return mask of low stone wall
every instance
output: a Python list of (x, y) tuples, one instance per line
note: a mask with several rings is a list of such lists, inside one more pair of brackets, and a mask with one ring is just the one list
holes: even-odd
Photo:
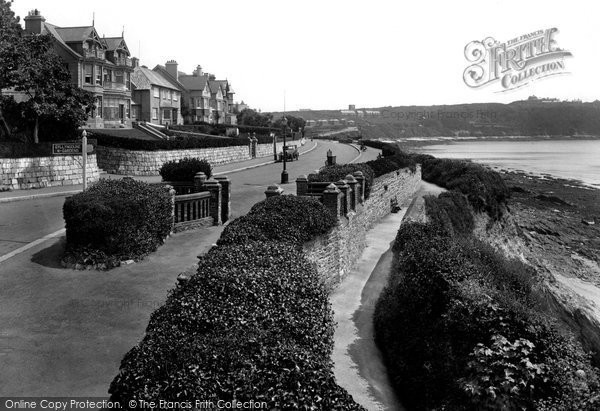
[[(68, 156), (30, 157), (32, 158), (0, 158), (0, 187), (12, 189), (27, 189), (57, 186), (65, 186), (79, 184), (83, 183), (81, 156)], [(87, 158), (87, 175), (88, 183), (98, 181), (100, 176), (95, 154), (90, 154)]]
[(356, 212), (349, 212), (347, 217), (340, 217), (338, 226), (326, 235), (321, 236), (304, 245), (305, 256), (312, 262), (331, 288), (340, 282), (360, 257), (366, 246), (366, 232), (376, 224), (378, 220), (391, 212), (392, 202), (396, 201), (400, 207), (407, 207), (410, 203), (421, 179), (420, 165), (414, 173), (405, 169), (390, 173), (375, 179), (371, 189), (370, 197), (362, 204), (358, 206)]
[[(147, 151), (97, 146), (98, 166), (108, 173), (115, 174), (143, 176), (158, 175), (160, 169), (165, 162), (190, 157), (204, 158), (213, 165), (226, 164), (251, 159), (250, 146), (241, 146), (195, 149)], [(256, 157), (273, 157), (273, 144), (257, 144)], [(292, 141), (287, 144), (299, 144), (299, 141)], [(278, 142), (278, 151), (281, 150), (282, 144)]]

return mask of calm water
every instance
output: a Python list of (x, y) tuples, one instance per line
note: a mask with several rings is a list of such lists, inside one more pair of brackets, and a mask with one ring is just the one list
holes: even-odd
[(495, 167), (512, 170), (520, 170), (535, 174), (547, 174), (558, 177), (578, 180), (590, 185), (600, 187), (600, 140), (502, 141), (483, 141), (467, 141), (421, 147), (418, 151), (436, 156), (440, 158), (466, 158)]

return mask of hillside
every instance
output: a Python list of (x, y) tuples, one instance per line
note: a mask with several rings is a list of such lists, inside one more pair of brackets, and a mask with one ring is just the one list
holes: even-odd
[[(332, 124), (319, 124), (326, 120), (330, 123), (334, 119), (339, 120), (341, 128), (353, 120), (364, 136), (371, 138), (382, 138), (393, 139), (413, 137), (464, 136), (501, 136), (505, 135), (546, 136), (600, 135), (600, 100), (589, 103), (560, 101), (547, 99), (532, 99), (508, 104), (486, 103), (450, 105), (385, 107), (352, 110), (306, 111), (289, 112), (289, 114), (318, 122), (312, 128), (316, 131), (322, 127), (328, 127)], [(273, 113), (274, 117), (278, 117), (282, 113)]]

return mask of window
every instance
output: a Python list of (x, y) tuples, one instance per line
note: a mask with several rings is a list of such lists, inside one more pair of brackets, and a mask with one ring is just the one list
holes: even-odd
[(173, 101), (178, 101), (178, 92), (174, 92), (173, 95)]
[(96, 85), (102, 85), (102, 71), (101, 66), (97, 65), (95, 67), (95, 71)]
[(108, 69), (104, 68), (103, 70), (104, 82), (112, 82), (112, 71)]
[(126, 118), (131, 118), (131, 101), (129, 100), (127, 100), (126, 109)]
[(125, 73), (126, 85), (126, 89), (128, 90), (132, 89), (131, 88), (130, 73), (128, 72)]
[(163, 120), (170, 120), (171, 118), (171, 109), (164, 109), (163, 112)]
[(115, 82), (117, 83), (124, 84), (124, 78), (123, 71), (116, 71), (115, 74)]
[(102, 117), (103, 107), (103, 97), (98, 95), (96, 104), (97, 110), (97, 117)]
[(153, 96), (157, 98), (161, 97), (160, 96), (159, 92), (159, 88), (157, 87), (153, 87)]
[(168, 99), (168, 90), (163, 89), (162, 92), (162, 99), (164, 100)]
[(153, 120), (157, 120), (158, 118), (158, 108), (153, 108), (152, 111), (152, 118)]
[(173, 94), (174, 94), (172, 90), (170, 90), (169, 93), (169, 99), (172, 100), (173, 100)]
[(92, 76), (93, 66), (90, 64), (85, 64), (84, 67), (84, 83), (87, 84), (93, 84), (92, 81)]

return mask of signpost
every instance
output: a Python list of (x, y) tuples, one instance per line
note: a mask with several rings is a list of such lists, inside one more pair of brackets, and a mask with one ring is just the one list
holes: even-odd
[(87, 187), (87, 154), (93, 152), (95, 147), (97, 144), (97, 140), (93, 139), (87, 140), (87, 131), (83, 129), (81, 141), (77, 141), (61, 142), (52, 144), (52, 155), (82, 155), (82, 164), (83, 190), (85, 191)]

